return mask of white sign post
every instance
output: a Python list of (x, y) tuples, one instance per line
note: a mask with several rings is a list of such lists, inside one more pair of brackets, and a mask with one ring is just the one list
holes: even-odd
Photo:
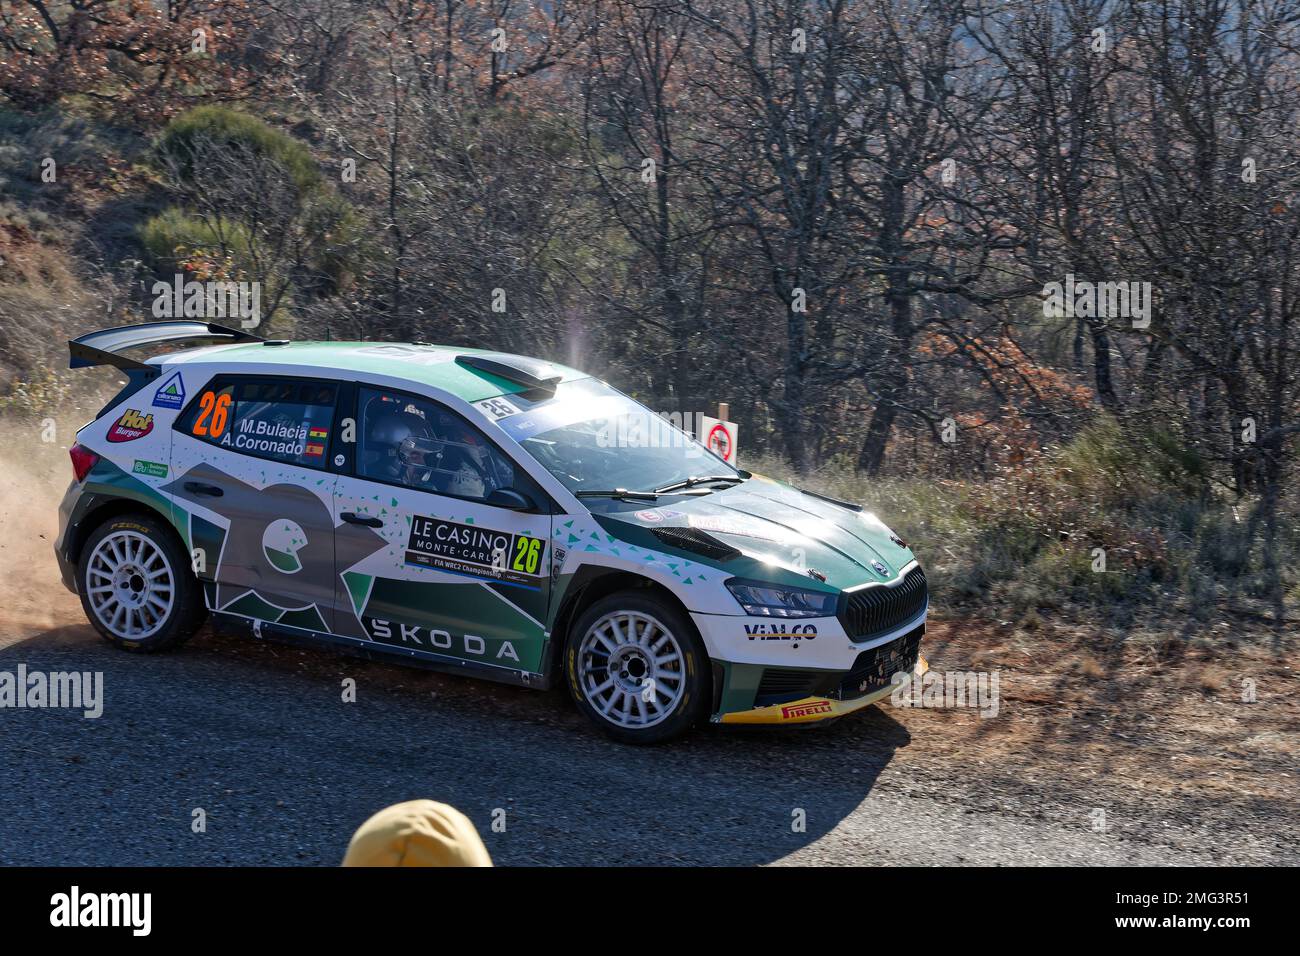
[(733, 467), (737, 465), (737, 426), (728, 420), (729, 406), (725, 403), (720, 403), (718, 409), (718, 417), (714, 418), (704, 415), (698, 415), (699, 427), (697, 438), (708, 448)]

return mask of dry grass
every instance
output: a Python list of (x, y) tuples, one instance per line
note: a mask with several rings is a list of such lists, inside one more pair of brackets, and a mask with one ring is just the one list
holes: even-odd
[[(1300, 736), (1300, 675), (1292, 664), (1295, 639), (1276, 652), (1261, 642), (1244, 642), (1230, 653), (1209, 648), (1188, 650), (1179, 657), (1160, 660), (1144, 646), (1117, 643), (1105, 654), (1094, 653), (1098, 633), (1076, 627), (1054, 626), (1043, 636), (1032, 637), (994, 625), (953, 621), (930, 624), (925, 642), (927, 659), (938, 672), (996, 668), (1002, 677), (999, 716), (985, 720), (972, 711), (918, 710), (891, 711), (915, 738), (924, 738), (923, 753), (947, 759), (978, 752), (981, 760), (1020, 780), (1060, 780), (1064, 792), (1090, 788), (1125, 794), (1138, 803), (1152, 793), (1194, 799), (1274, 800), (1296, 805), (1296, 770)], [(1247, 680), (1256, 688), (1256, 699), (1250, 702), (1244, 692)]]
[[(865, 504), (908, 540), (926, 568), (937, 613), (1014, 624), (1021, 632), (1035, 633), (1054, 621), (1089, 622), (1124, 633), (1127, 639), (1153, 642), (1218, 641), (1226, 627), (1257, 636), (1267, 633), (1270, 620), (1260, 538), (1250, 540), (1246, 518), (1254, 501), (1198, 497), (1164, 475), (1165, 465), (1144, 460), (1117, 426), (1103, 423), (1084, 431), (1072, 445), (1048, 451), (1010, 473), (982, 481), (952, 481), (919, 476), (870, 479), (834, 462), (801, 479), (778, 460), (746, 460), (746, 467), (834, 497)], [(1283, 519), (1277, 557), (1292, 607), (1300, 601), (1300, 522)], [(1295, 501), (1283, 501), (1283, 515), (1295, 513)]]

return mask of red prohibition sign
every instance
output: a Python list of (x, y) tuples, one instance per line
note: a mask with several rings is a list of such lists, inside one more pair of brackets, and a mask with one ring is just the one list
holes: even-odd
[(715, 424), (710, 431), (707, 440), (708, 447), (717, 454), (725, 461), (729, 461), (731, 449), (731, 439), (724, 425), (720, 424)]

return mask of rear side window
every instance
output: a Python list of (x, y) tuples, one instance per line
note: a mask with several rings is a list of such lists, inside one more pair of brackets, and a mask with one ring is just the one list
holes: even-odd
[(222, 376), (215, 379), (203, 389), (177, 423), (177, 430), (201, 441), (243, 454), (309, 468), (325, 468), (328, 458), (338, 385), (297, 379)]

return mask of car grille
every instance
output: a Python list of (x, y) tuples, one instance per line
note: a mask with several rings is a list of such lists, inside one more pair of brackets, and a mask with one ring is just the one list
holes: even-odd
[(826, 672), (818, 671), (772, 668), (766, 668), (763, 674), (757, 692), (754, 706), (764, 706), (796, 700), (815, 695), (826, 683)]
[(921, 625), (896, 640), (861, 653), (848, 673), (840, 682), (838, 695), (841, 700), (854, 699), (891, 685), (893, 674), (912, 671), (918, 661), (920, 641), (924, 633), (924, 625)]
[(908, 573), (901, 582), (893, 586), (870, 586), (846, 595), (838, 615), (840, 622), (851, 641), (861, 642), (884, 634), (907, 623), (920, 614), (926, 605), (928, 590), (924, 573), (919, 566)]

